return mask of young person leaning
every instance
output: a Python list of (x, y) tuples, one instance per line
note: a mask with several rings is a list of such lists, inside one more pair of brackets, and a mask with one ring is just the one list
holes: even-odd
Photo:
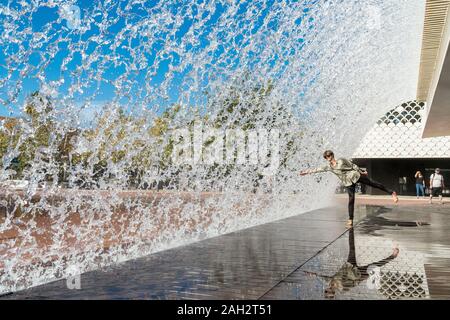
[(326, 150), (322, 156), (327, 160), (327, 164), (322, 167), (315, 169), (304, 170), (300, 172), (300, 175), (304, 175), (329, 171), (335, 174), (341, 181), (346, 188), (349, 196), (348, 209), (349, 218), (347, 223), (347, 227), (353, 227), (354, 209), (356, 185), (358, 182), (381, 190), (392, 196), (395, 203), (399, 202), (396, 192), (387, 188), (383, 185), (370, 179), (367, 172), (362, 170), (348, 159), (342, 158), (335, 159), (334, 154), (331, 150)]

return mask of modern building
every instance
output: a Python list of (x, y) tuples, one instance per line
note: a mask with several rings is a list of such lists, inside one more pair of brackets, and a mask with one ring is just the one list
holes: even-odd
[[(443, 195), (450, 195), (450, 52), (449, 48), (450, 36), (450, 0), (427, 0), (426, 5), (417, 94), (416, 100), (407, 102), (393, 108), (382, 117), (365, 136), (353, 156), (354, 162), (367, 169), (370, 177), (398, 191), (402, 195), (415, 195), (415, 174), (419, 169), (424, 174), (428, 188), (429, 177), (435, 168), (439, 167), (447, 183)], [(366, 192), (372, 194), (378, 194), (382, 192), (368, 187)]]
[[(443, 193), (450, 195), (450, 136), (422, 138), (423, 124), (423, 115), (425, 111), (425, 102), (410, 101), (391, 110), (382, 117), (365, 136), (353, 156), (353, 161), (368, 170), (370, 177), (396, 190), (402, 195), (415, 195), (415, 174), (419, 169), (427, 180), (436, 167), (440, 168), (448, 184)], [(371, 194), (382, 194), (382, 191), (370, 188), (365, 191)]]
[(450, 39), (450, 0), (427, 0), (426, 5), (424, 30), (422, 44), (421, 64), (419, 72), (419, 80), (418, 85), (417, 100), (427, 102), (426, 111), (424, 115), (423, 137), (432, 137), (450, 135), (450, 51), (448, 50)]

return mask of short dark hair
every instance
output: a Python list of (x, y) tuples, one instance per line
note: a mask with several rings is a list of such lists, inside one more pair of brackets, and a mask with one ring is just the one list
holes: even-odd
[(334, 155), (333, 151), (329, 150), (327, 150), (323, 153), (323, 157), (326, 159), (329, 155), (330, 156), (334, 157)]

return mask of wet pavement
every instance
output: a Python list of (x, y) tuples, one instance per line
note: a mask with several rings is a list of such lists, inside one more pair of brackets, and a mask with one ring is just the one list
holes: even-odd
[(164, 251), (101, 270), (81, 274), (80, 283), (81, 289), (68, 289), (65, 279), (1, 297), (5, 299), (431, 299), (450, 299), (450, 204), (425, 206), (369, 206), (361, 205), (357, 208), (355, 229), (345, 229), (346, 213), (345, 207), (326, 208), (202, 241), (193, 244)]

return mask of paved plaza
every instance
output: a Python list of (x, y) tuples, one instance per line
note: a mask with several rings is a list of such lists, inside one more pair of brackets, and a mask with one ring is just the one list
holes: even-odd
[[(359, 202), (356, 215), (357, 222), (354, 229), (345, 229), (346, 211), (343, 202), (335, 207), (325, 208), (180, 247), (164, 251), (101, 270), (81, 274), (81, 289), (68, 289), (65, 279), (4, 296), (3, 299), (412, 299), (450, 299), (450, 238), (448, 234), (450, 227), (450, 205), (420, 203), (394, 206), (384, 205), (365, 205), (364, 200)], [(400, 249), (396, 257), (392, 257), (395, 248)]]

